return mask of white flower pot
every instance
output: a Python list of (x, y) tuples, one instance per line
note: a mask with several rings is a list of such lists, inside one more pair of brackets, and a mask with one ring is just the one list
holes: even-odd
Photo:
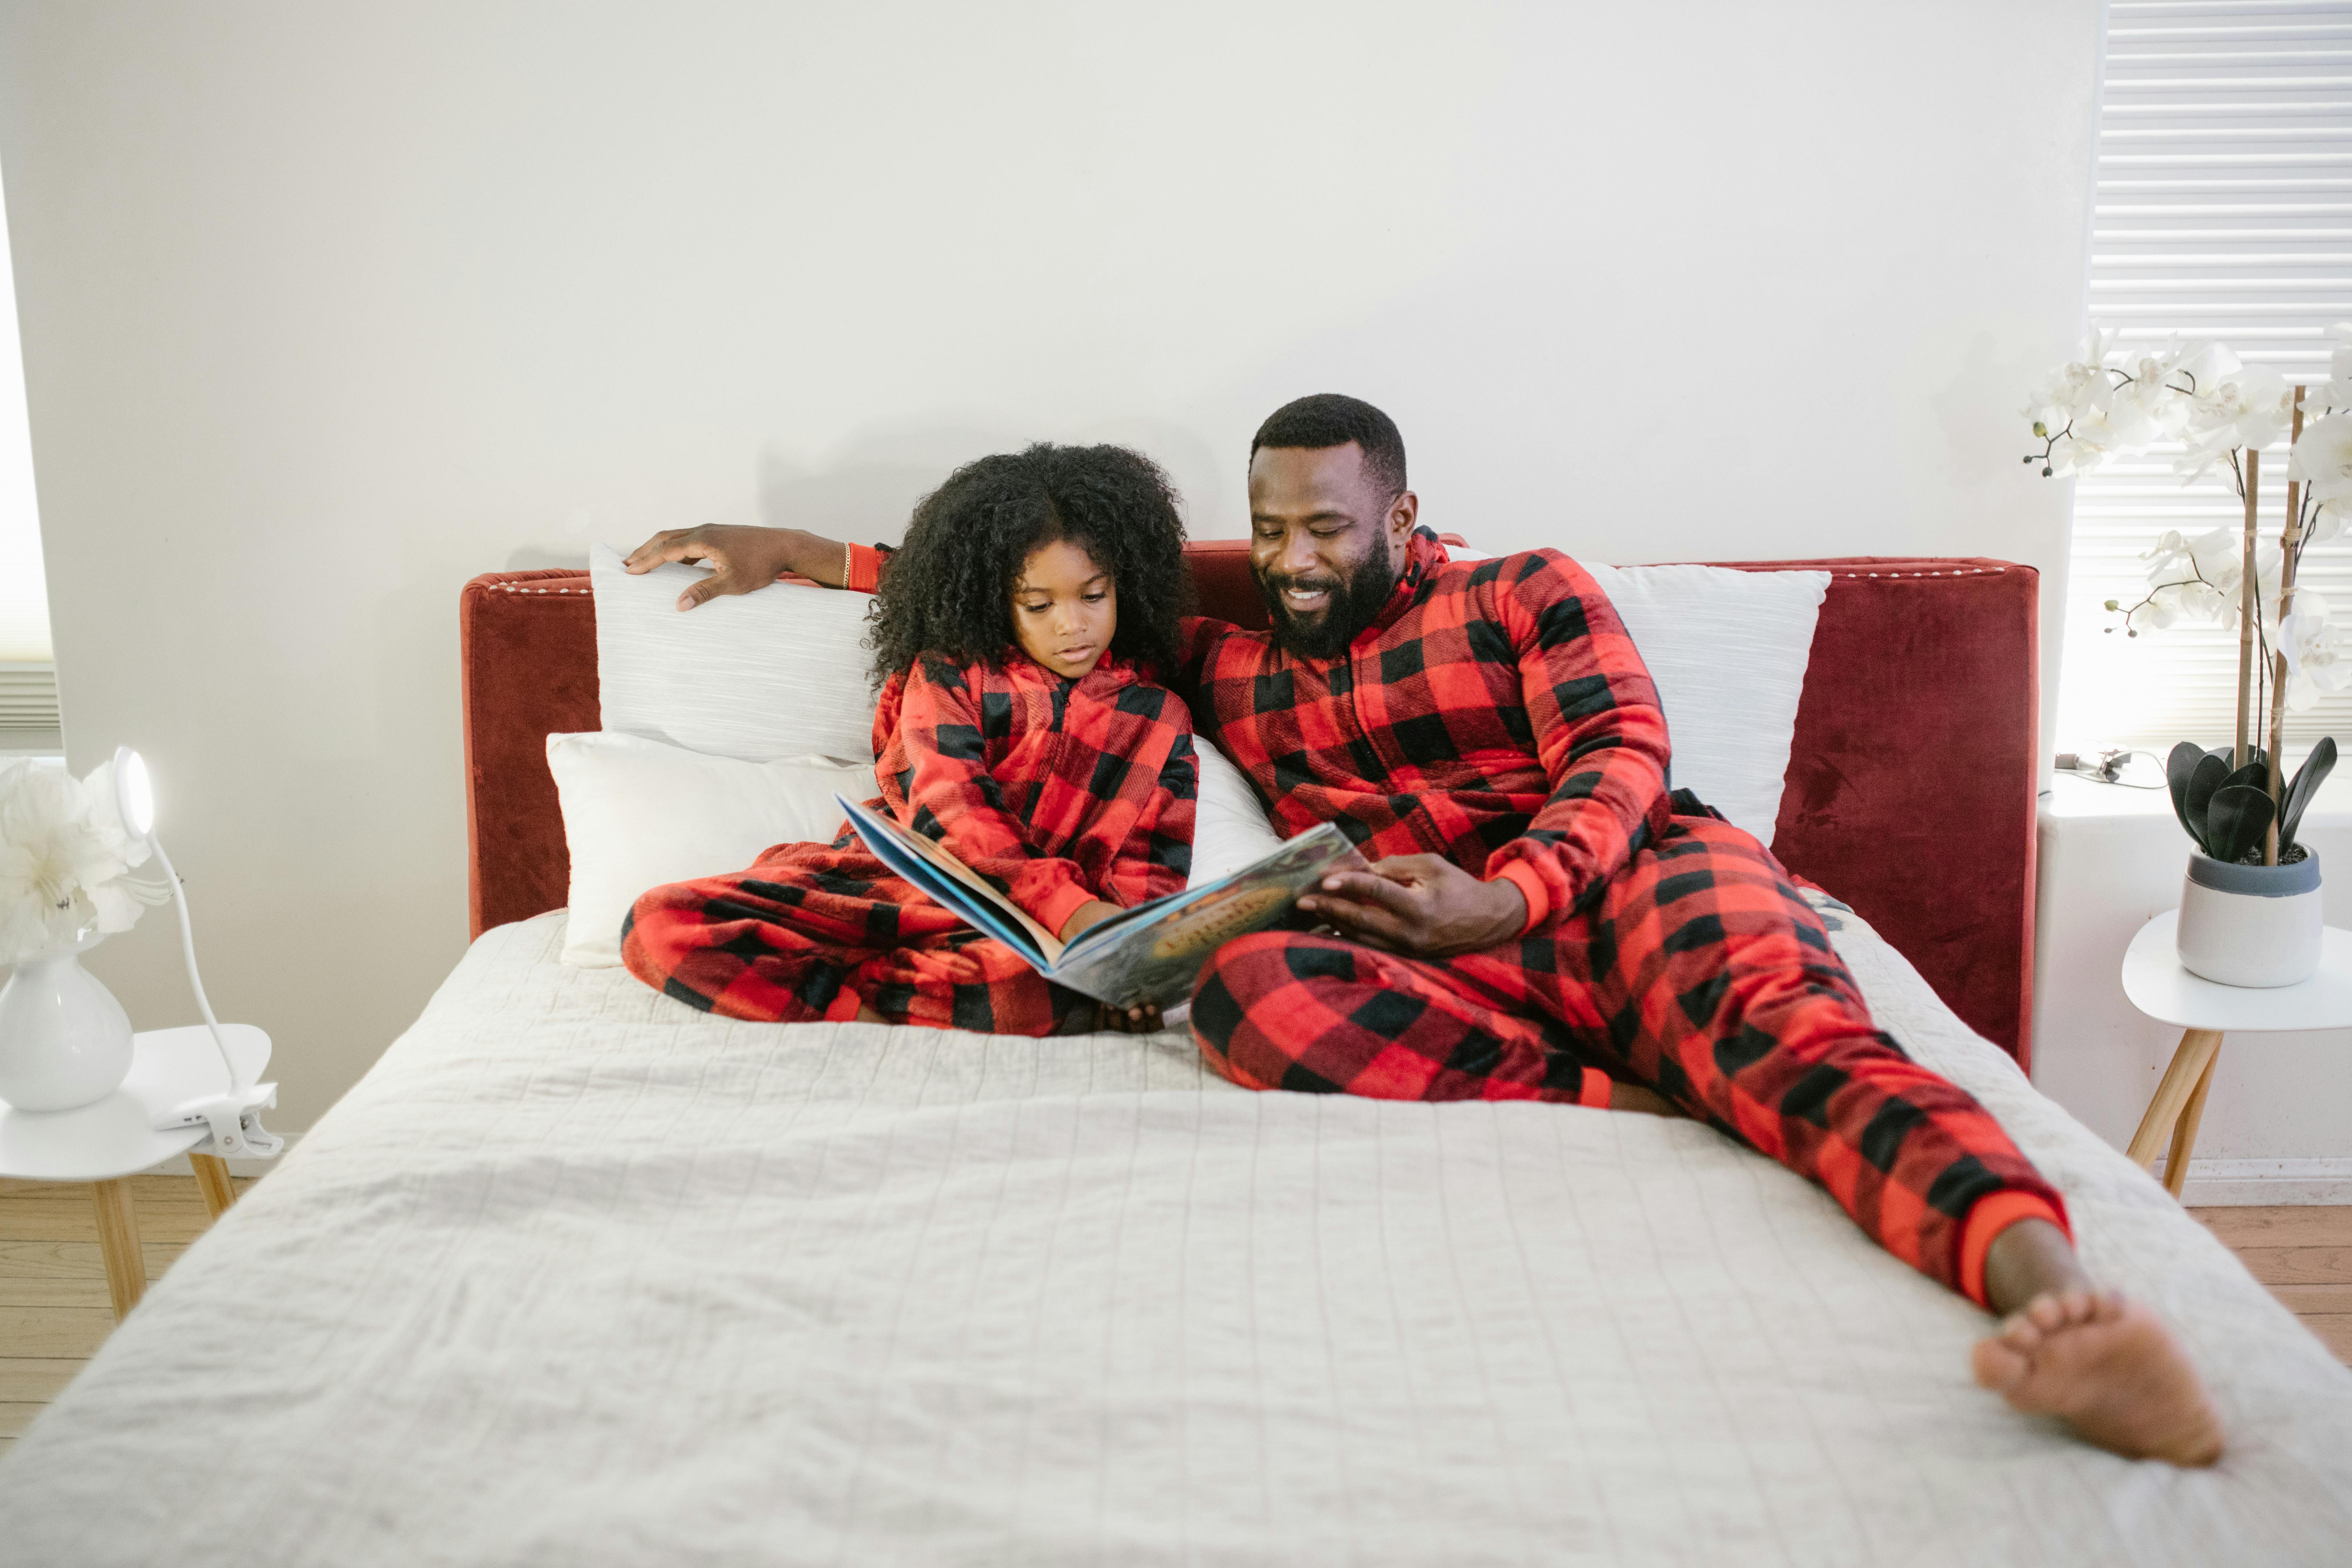
[(77, 956), (94, 948), (102, 938), (94, 935), (73, 946), (19, 963), (0, 994), (0, 1099), (20, 1110), (50, 1111), (75, 1109), (108, 1097), (122, 1083), (133, 1060), (132, 1031), (126, 1013), (110, 992), (79, 965)]
[(2293, 864), (2272, 867), (2226, 864), (2192, 851), (2184, 884), (2175, 941), (2181, 963), (2192, 973), (2215, 983), (2250, 988), (2268, 988), (2295, 984), (2312, 976), (2319, 964), (2323, 928), (2319, 861), (2315, 852)]

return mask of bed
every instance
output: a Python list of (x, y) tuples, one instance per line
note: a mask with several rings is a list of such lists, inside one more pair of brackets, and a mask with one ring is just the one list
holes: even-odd
[[(577, 574), (501, 574), (467, 586), (463, 612), (477, 940), (415, 1025), (274, 1173), (187, 1252), (0, 1468), (0, 1563), (2328, 1563), (2352, 1544), (2352, 1378), (2153, 1182), (2032, 1089), (2023, 1075), (2032, 805), (2032, 577), (1995, 562), (1832, 563), (1780, 837), (1882, 1022), (1916, 1055), (1979, 1095), (2068, 1196), (2089, 1264), (2178, 1324), (2216, 1390), (2233, 1447), (2210, 1472), (2123, 1462), (2011, 1413), (1966, 1378), (1981, 1314), (1880, 1254), (1818, 1190), (1695, 1124), (1550, 1106), (1397, 1104), (1235, 1090), (1204, 1073), (1181, 1035), (1028, 1040), (846, 1024), (764, 1027), (704, 1016), (612, 972), (561, 964), (562, 836), (538, 739), (596, 722), (590, 602)], [(1203, 599), (1243, 607), (1237, 555), (1195, 549)]]

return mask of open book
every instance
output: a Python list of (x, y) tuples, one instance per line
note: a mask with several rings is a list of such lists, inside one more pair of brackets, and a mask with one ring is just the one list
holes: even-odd
[(1288, 841), (1254, 864), (1218, 880), (1122, 910), (1065, 944), (988, 884), (943, 846), (836, 794), (857, 836), (890, 869), (985, 933), (1003, 942), (1047, 980), (1121, 1008), (1153, 1004), (1165, 1009), (1185, 1000), (1200, 970), (1214, 949), (1234, 937), (1271, 926), (1290, 914), (1297, 897), (1330, 870), (1363, 868), (1364, 863), (1344, 834), (1328, 822)]

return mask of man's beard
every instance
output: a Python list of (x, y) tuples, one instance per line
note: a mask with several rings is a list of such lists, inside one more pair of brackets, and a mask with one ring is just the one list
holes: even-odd
[[(1385, 546), (1377, 542), (1342, 580), (1316, 571), (1294, 579), (1254, 569), (1254, 576), (1269, 611), (1276, 644), (1299, 657), (1321, 661), (1342, 656), (1355, 637), (1373, 623), (1392, 595), (1399, 574)], [(1286, 587), (1330, 590), (1330, 596), (1318, 617), (1309, 621), (1296, 617), (1282, 595)]]

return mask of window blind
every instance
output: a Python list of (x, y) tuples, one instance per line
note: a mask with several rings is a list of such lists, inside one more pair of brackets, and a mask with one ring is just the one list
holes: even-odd
[[(2326, 381), (2334, 322), (2352, 321), (2352, 4), (2338, 0), (2114, 0), (2109, 11), (2087, 295), (2092, 325), (2117, 331), (2116, 348), (2158, 347), (2176, 336), (2222, 341), (2250, 363), (2273, 365), (2292, 384)], [(2185, 626), (2127, 639), (2104, 601), (2136, 602), (2147, 587), (2141, 553), (2168, 528), (2187, 535), (2242, 524), (2242, 505), (2221, 473), (2184, 489), (2170, 466), (2182, 448), (2173, 444), (2076, 480), (2057, 737), (2062, 751), (2107, 742), (2161, 751), (2180, 739), (2222, 744), (2233, 733), (2238, 653), (2237, 628)], [(2343, 623), (2352, 623), (2352, 541), (2341, 540), (2305, 554), (2300, 586), (2324, 594)], [(2352, 692), (2285, 717), (2290, 749), (2329, 733), (2352, 745)], [(2286, 448), (2284, 440), (2262, 455), (2261, 528), (2274, 539), (2285, 521)]]
[(53, 662), (0, 661), (0, 750), (5, 750), (16, 734), (26, 731), (51, 732), (58, 730), (60, 721)]

